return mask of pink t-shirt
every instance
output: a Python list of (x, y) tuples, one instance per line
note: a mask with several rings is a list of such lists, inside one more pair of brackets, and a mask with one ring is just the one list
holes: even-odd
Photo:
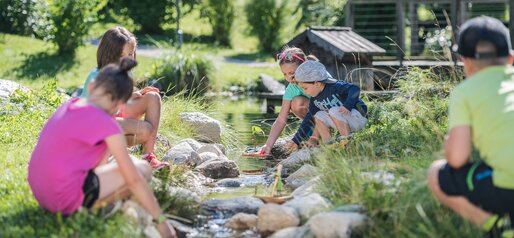
[(105, 139), (109, 136), (122, 133), (121, 129), (113, 117), (101, 109), (91, 105), (77, 105), (78, 98), (73, 98), (59, 107), (43, 127), (39, 140), (32, 154), (28, 169), (28, 182), (37, 201), (42, 207), (52, 212), (60, 212), (65, 215), (73, 213), (82, 205), (84, 197), (82, 188), (88, 171), (96, 167), (107, 149)]

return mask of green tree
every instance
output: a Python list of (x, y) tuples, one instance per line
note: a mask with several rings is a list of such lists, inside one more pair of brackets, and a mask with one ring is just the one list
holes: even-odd
[(49, 15), (51, 24), (52, 24), (50, 32), (47, 38), (58, 46), (58, 52), (60, 55), (67, 54), (74, 54), (77, 48), (83, 44), (84, 38), (87, 34), (91, 26), (97, 18), (98, 12), (107, 2), (107, 0), (52, 0), (50, 3)]
[(234, 7), (231, 0), (204, 0), (202, 5), (201, 14), (202, 17), (206, 17), (208, 18), (213, 30), (212, 35), (214, 39), (218, 44), (226, 46), (231, 46), (230, 36), (232, 25), (234, 18)]
[(301, 17), (296, 26), (297, 29), (302, 25), (312, 26), (316, 25), (323, 26), (330, 25), (334, 25), (339, 19), (343, 18), (343, 10), (346, 0), (300, 0), (294, 12), (301, 12)]
[(260, 42), (259, 47), (262, 51), (270, 52), (280, 47), (281, 41), (281, 33), (288, 22), (287, 16), (291, 14), (290, 7), (287, 0), (250, 0), (245, 7), (245, 12), (246, 12), (250, 30), (250, 34), (256, 36)]

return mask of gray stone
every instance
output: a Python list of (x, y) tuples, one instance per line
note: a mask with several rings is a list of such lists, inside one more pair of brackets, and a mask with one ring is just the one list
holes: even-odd
[(223, 154), (225, 155), (226, 154), (226, 150), (224, 145), (222, 144), (217, 143), (215, 144), (214, 144), (222, 153)]
[(173, 226), (177, 234), (177, 237), (180, 238), (184, 238), (188, 237), (189, 234), (194, 234), (198, 232), (193, 228), (178, 221), (172, 220), (167, 220), (168, 223)]
[(200, 142), (190, 138), (188, 138), (183, 140), (182, 140), (177, 143), (178, 144), (184, 142), (185, 142), (190, 145), (193, 149), (195, 151), (202, 147), (204, 144)]
[(185, 142), (181, 142), (171, 148), (163, 158), (162, 160), (164, 161), (171, 162), (174, 164), (179, 165), (183, 165), (181, 164), (192, 166), (196, 166), (201, 160), (200, 156), (196, 153), (189, 143)]
[(171, 197), (174, 197), (181, 201), (190, 201), (199, 204), (201, 201), (201, 199), (196, 193), (185, 188), (177, 187), (173, 187), (169, 186), (168, 189), (170, 193)]
[(224, 155), (224, 154), (217, 145), (220, 145), (218, 144), (208, 144), (204, 145), (197, 150), (195, 151), (199, 154), (206, 152), (208, 152), (216, 154), (218, 156)]
[(26, 87), (19, 84), (13, 81), (0, 79), (0, 98), (6, 98), (10, 97), (13, 92), (18, 89), (26, 93), (30, 92), (30, 90)]
[(271, 76), (263, 73), (262, 72), (259, 76), (262, 81), (263, 85), (267, 90), (268, 91), (274, 94), (283, 94), (285, 90), (285, 85), (276, 80)]
[(315, 167), (309, 164), (305, 164), (299, 169), (290, 175), (285, 179), (286, 183), (287, 186), (293, 189), (295, 189), (303, 185), (304, 184), (313, 177), (315, 176), (316, 172)]
[(277, 205), (278, 204), (266, 204), (259, 209), (258, 214), (258, 221), (257, 228), (260, 233), (265, 236), (273, 233), (284, 228), (297, 226), (301, 223), (297, 213), (295, 209), (290, 207)]
[(312, 193), (316, 191), (316, 189), (315, 189), (319, 182), (319, 177), (315, 177), (303, 185), (294, 190), (291, 194), (294, 197), (303, 196)]
[(194, 131), (196, 135), (196, 139), (203, 142), (214, 143), (219, 143), (221, 140), (221, 124), (219, 121), (212, 118), (202, 113), (198, 112), (185, 112), (180, 114), (181, 120), (185, 123), (189, 125)]
[(257, 226), (258, 217), (254, 214), (238, 213), (237, 214), (233, 216), (225, 223), (225, 227), (238, 231), (241, 231), (250, 229)]
[(311, 233), (310, 233), (306, 227), (302, 226), (303, 227), (290, 227), (282, 229), (272, 234), (269, 238), (314, 238)]
[(204, 176), (204, 175), (198, 172), (188, 171), (183, 174), (184, 175), (186, 182), (183, 184), (187, 187), (186, 188), (200, 196), (206, 195), (209, 191), (209, 189), (205, 186), (213, 183), (213, 180)]
[(364, 215), (357, 213), (331, 212), (324, 213), (320, 213), (314, 216), (308, 221), (307, 225), (310, 229), (311, 232), (315, 237), (324, 238), (338, 237), (345, 238), (351, 237), (352, 230), (364, 225), (367, 219)]
[(283, 166), (282, 174), (287, 175), (295, 171), (300, 168), (303, 164), (311, 162), (312, 160), (311, 154), (312, 150), (308, 148), (304, 148), (292, 153), (288, 158), (280, 162)]
[(201, 210), (210, 214), (216, 214), (220, 212), (226, 215), (233, 215), (237, 213), (242, 213), (257, 214), (259, 208), (265, 204), (259, 199), (254, 197), (237, 197), (230, 199), (213, 199), (205, 201), (201, 204)]
[(286, 146), (286, 140), (284, 139), (278, 139), (273, 146), (270, 152), (272, 156), (273, 160), (283, 160), (287, 158), (291, 153), (288, 150)]
[(306, 221), (312, 216), (321, 212), (325, 211), (331, 207), (330, 202), (317, 193), (312, 193), (303, 196), (295, 197), (291, 200), (285, 203), (284, 206), (292, 207), (298, 212), (302, 221)]
[(233, 178), (239, 176), (239, 169), (237, 165), (234, 161), (226, 159), (213, 160), (207, 161), (199, 165), (194, 169), (200, 172), (204, 175), (211, 178), (215, 179), (226, 178)]
[(219, 155), (212, 152), (201, 152), (203, 153), (199, 153), (200, 158), (200, 162), (199, 160), (198, 165), (199, 165), (205, 162), (212, 160), (220, 160), (220, 156)]
[(226, 178), (228, 179), (223, 179), (217, 182), (216, 183), (217, 186), (222, 187), (240, 187), (242, 184), (240, 179), (235, 178)]

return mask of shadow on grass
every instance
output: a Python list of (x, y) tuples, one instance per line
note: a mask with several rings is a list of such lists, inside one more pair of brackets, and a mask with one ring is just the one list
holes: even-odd
[(270, 53), (257, 52), (253, 52), (255, 53), (240, 53), (226, 56), (228, 57), (226, 58), (231, 58), (243, 60), (258, 61), (267, 61), (274, 56)]
[(58, 55), (54, 53), (40, 52), (39, 53), (30, 55), (27, 56), (20, 67), (13, 69), (14, 74), (22, 78), (31, 79), (36, 79), (42, 76), (47, 76), (51, 78), (55, 77), (60, 71), (66, 71), (70, 69), (77, 61), (73, 55)]

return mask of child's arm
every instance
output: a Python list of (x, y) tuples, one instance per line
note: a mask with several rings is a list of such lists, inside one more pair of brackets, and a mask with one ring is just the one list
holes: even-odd
[(312, 134), (314, 126), (313, 117), (320, 109), (314, 105), (312, 98), (311, 97), (309, 104), (309, 110), (292, 140), (298, 147), (302, 141), (303, 141)]
[[(348, 95), (343, 103), (344, 109), (345, 107), (348, 112), (352, 109), (353, 109), (359, 100), (360, 93), (360, 89), (358, 86), (348, 83), (343, 83), (342, 85), (336, 88), (336, 93), (342, 96), (339, 98), (344, 99), (343, 95), (346, 94)], [(340, 111), (343, 113), (344, 115), (344, 111)]]
[(445, 142), (445, 155), (449, 165), (453, 168), (456, 169), (460, 168), (466, 164), (470, 157), (471, 153), (472, 142), (471, 137), (471, 127), (465, 125), (463, 126), (458, 126), (451, 129)]
[[(153, 194), (153, 193), (148, 184), (141, 174), (137, 170), (129, 156), (126, 149), (127, 146), (125, 136), (121, 134), (116, 134), (106, 138), (106, 141), (108, 149), (114, 157), (117, 163), (122, 176), (128, 187), (137, 200), (143, 207), (154, 219), (158, 219), (163, 214), (156, 199)], [(170, 232), (164, 236), (171, 236), (171, 230), (167, 231)], [(161, 226), (165, 226), (165, 222), (158, 225)], [(158, 229), (161, 231), (166, 231), (165, 227), (164, 229)]]
[(287, 122), (288, 117), (291, 105), (291, 101), (287, 100), (283, 100), (281, 109), (277, 118), (273, 124), (268, 138), (265, 145), (261, 150), (261, 153), (268, 154), (270, 153), (271, 149), (281, 133)]

